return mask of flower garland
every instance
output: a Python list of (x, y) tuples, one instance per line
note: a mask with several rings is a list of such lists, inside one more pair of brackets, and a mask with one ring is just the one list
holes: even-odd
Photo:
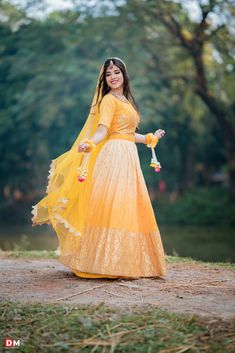
[(150, 166), (154, 168), (155, 172), (160, 172), (161, 168), (161, 164), (160, 163), (157, 159), (154, 148), (155, 148), (159, 140), (158, 139), (153, 133), (149, 133), (145, 135), (145, 143), (147, 146), (147, 147), (151, 148), (152, 154), (152, 156)]
[(77, 170), (77, 175), (78, 173), (77, 179), (79, 182), (83, 182), (85, 181), (88, 174), (88, 167), (89, 155), (86, 153), (89, 153), (96, 149), (96, 145), (92, 140), (88, 139), (83, 139), (85, 140), (81, 141), (81, 145), (83, 143), (89, 144), (89, 149), (86, 151), (83, 152), (87, 154), (85, 155), (84, 155), (81, 163)]

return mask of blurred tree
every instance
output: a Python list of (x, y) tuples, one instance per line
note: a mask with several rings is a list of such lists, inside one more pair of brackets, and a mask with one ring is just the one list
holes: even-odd
[[(0, 188), (4, 195), (17, 195), (18, 200), (21, 194), (13, 190), (20, 190), (28, 199), (38, 192), (43, 193), (50, 161), (70, 147), (84, 123), (101, 64), (109, 56), (119, 56), (126, 61), (133, 86), (133, 92), (142, 113), (140, 133), (145, 133), (163, 127), (167, 132), (167, 143), (158, 143), (157, 154), (163, 166), (161, 173), (158, 178), (149, 167), (150, 151), (144, 146), (138, 145), (144, 171), (148, 185), (156, 190), (159, 177), (165, 180), (168, 191), (185, 191), (197, 182), (195, 161), (200, 160), (204, 169), (208, 167), (211, 173), (224, 163), (224, 144), (218, 127), (195, 92), (195, 83), (192, 58), (183, 51), (181, 45), (159, 20), (154, 20), (152, 11), (142, 11), (143, 2), (139, 1), (134, 5), (134, 1), (124, 2), (112, 2), (112, 10), (107, 1), (103, 8), (101, 0), (96, 8), (84, 4), (69, 11), (55, 11), (45, 17), (37, 19), (28, 14), (29, 7), (22, 11), (4, 1), (4, 8), (0, 6), (0, 11), (5, 17), (0, 17), (0, 135), (1, 173)], [(211, 48), (207, 46), (204, 51), (206, 58), (211, 89), (220, 92), (213, 74), (215, 67), (222, 66), (213, 60)], [(232, 83), (229, 75), (223, 75), (223, 83), (229, 92), (229, 100), (232, 93)], [(185, 11), (176, 3), (174, 11), (183, 16)], [(30, 1), (32, 7), (35, 2), (38, 7), (40, 2)], [(113, 11), (113, 4), (117, 9)], [(204, 176), (209, 180), (208, 174)]]
[[(233, 15), (235, 11), (234, 2), (224, 0), (196, 1), (200, 12), (200, 18), (197, 20), (190, 18), (190, 13), (183, 7), (186, 2), (182, 1), (144, 0), (127, 0), (125, 8), (120, 9), (125, 13), (130, 22), (143, 26), (142, 44), (151, 57), (155, 69), (162, 78), (178, 89), (183, 85), (193, 93), (199, 96), (216, 120), (221, 131), (225, 148), (226, 157), (228, 165), (230, 194), (235, 198), (235, 141), (234, 108), (235, 104), (234, 97), (234, 60), (235, 28)], [(161, 36), (165, 29), (169, 32), (168, 42), (165, 41), (167, 37)]]

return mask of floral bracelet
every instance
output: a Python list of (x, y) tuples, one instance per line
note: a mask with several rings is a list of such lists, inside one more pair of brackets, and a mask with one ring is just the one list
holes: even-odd
[(89, 144), (89, 150), (85, 152), (90, 152), (94, 150), (95, 150), (96, 146), (96, 144), (94, 143), (95, 142), (89, 139), (83, 139), (85, 140), (81, 141), (81, 143), (85, 143)]
[(152, 133), (149, 133), (145, 135), (145, 139), (146, 139), (145, 143), (147, 146), (147, 147), (151, 148), (151, 147), (155, 148), (155, 146), (156, 146), (158, 142), (158, 138)]

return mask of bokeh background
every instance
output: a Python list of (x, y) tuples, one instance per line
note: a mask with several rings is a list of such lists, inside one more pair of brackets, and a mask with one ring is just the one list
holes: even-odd
[(0, 187), (1, 194), (0, 207), (0, 248), (4, 250), (57, 249), (57, 236), (49, 226), (31, 227), (31, 208), (45, 193), (50, 161), (69, 149), (85, 122), (100, 68), (105, 59), (110, 56), (117, 56), (123, 59), (127, 65), (134, 95), (142, 115), (139, 133), (145, 134), (160, 128), (165, 130), (166, 134), (156, 147), (157, 156), (162, 166), (161, 172), (156, 174), (150, 166), (151, 152), (142, 144), (137, 145), (143, 171), (167, 255), (189, 256), (199, 260), (235, 262), (235, 256), (235, 50), (235, 7), (233, 1), (219, 0), (206, 0), (172, 1), (168, 0), (84, 1), (80, 0), (10, 1), (3, 0), (0, 4)]

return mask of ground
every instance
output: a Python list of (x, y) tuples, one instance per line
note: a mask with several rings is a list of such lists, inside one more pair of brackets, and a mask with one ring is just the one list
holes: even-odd
[(89, 304), (98, 304), (102, 303), (122, 309), (149, 306), (166, 309), (171, 312), (195, 314), (201, 316), (229, 320), (235, 318), (235, 269), (203, 263), (167, 262), (167, 274), (166, 278), (124, 280), (88, 279), (82, 279), (73, 274), (70, 269), (61, 264), (57, 259), (40, 258), (36, 259), (28, 258), (13, 258), (3, 251), (0, 255), (0, 284), (1, 290), (0, 299), (13, 301), (17, 300), (24, 303), (40, 302), (44, 303)]

